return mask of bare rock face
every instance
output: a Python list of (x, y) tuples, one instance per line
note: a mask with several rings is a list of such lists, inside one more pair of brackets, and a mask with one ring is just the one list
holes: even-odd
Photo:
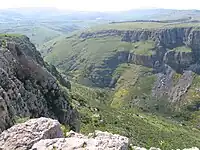
[(173, 87), (170, 93), (170, 101), (173, 102), (178, 102), (180, 101), (182, 96), (186, 93), (192, 84), (193, 78), (192, 71), (185, 71), (182, 76), (179, 80), (177, 84), (175, 84), (177, 85)]
[(15, 117), (28, 117), (35, 118), (44, 116), (45, 117), (54, 118), (60, 121), (61, 123), (70, 125), (74, 130), (78, 130), (78, 125), (76, 125), (76, 121), (78, 117), (77, 113), (72, 107), (69, 101), (68, 94), (64, 92), (59, 84), (69, 87), (69, 83), (63, 79), (61, 75), (57, 72), (55, 68), (51, 67), (44, 62), (40, 54), (26, 36), (14, 37), (4, 36), (6, 37), (0, 37), (0, 133), (4, 130), (12, 126), (15, 121)]
[(101, 149), (112, 150), (128, 150), (129, 143), (129, 139), (125, 137), (119, 135), (113, 134), (107, 132), (95, 131), (96, 132), (92, 135), (91, 133), (89, 137), (79, 134), (71, 132), (69, 133), (69, 137), (67, 138), (62, 138), (52, 139), (42, 140), (35, 144), (34, 145), (32, 148), (32, 150), (46, 150), (50, 149), (67, 150), (81, 150), (85, 149), (90, 150), (97, 150)]
[(185, 68), (187, 68), (192, 64), (194, 63), (194, 60), (191, 52), (176, 52), (172, 50), (167, 52), (166, 52), (163, 59), (164, 63), (168, 64), (170, 66), (175, 69), (175, 70), (180, 71)]
[(46, 118), (41, 118), (37, 119), (32, 119), (26, 122), (21, 124), (15, 125), (9, 129), (4, 131), (0, 136), (0, 149), (5, 150), (27, 150), (31, 148), (33, 144), (43, 139), (62, 138), (63, 136), (63, 134), (60, 127), (60, 123), (56, 120), (54, 120)]

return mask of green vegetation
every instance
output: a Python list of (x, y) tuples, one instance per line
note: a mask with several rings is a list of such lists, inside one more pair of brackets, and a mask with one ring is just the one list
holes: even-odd
[(150, 22), (121, 22), (123, 23), (106, 24), (93, 27), (86, 30), (86, 31), (93, 32), (99, 31), (102, 30), (133, 30), (150, 29), (169, 28), (180, 27), (194, 27), (198, 28), (200, 27), (200, 23), (179, 23), (175, 24), (171, 23), (166, 23)]
[(101, 89), (94, 89), (82, 86), (83, 85), (73, 84), (72, 87), (72, 94), (74, 105), (80, 113), (81, 117), (81, 132), (87, 134), (96, 130), (108, 131), (114, 133), (120, 134), (129, 137), (134, 145), (148, 147), (159, 147), (164, 150), (175, 149), (179, 148), (181, 149), (187, 147), (195, 146), (200, 147), (200, 131), (196, 129), (188, 127), (182, 126), (178, 123), (173, 122), (162, 117), (147, 113), (143, 113), (139, 110), (135, 108), (129, 108), (125, 107), (117, 108), (110, 107), (111, 102), (108, 97), (107, 92)]
[(30, 117), (17, 117), (19, 116), (15, 117), (15, 122), (16, 124), (23, 123), (30, 119)]
[(181, 77), (182, 75), (183, 74), (175, 73), (174, 73), (172, 78), (173, 80), (173, 85), (176, 85)]
[(65, 138), (66, 137), (69, 136), (66, 134), (70, 131), (70, 127), (69, 127), (65, 125), (61, 125), (61, 129)]
[(31, 39), (31, 43), (32, 42), (38, 47), (48, 41), (62, 35), (62, 33), (57, 31), (55, 31), (46, 27), (42, 26), (37, 26), (29, 27), (31, 26), (27, 26), (25, 27), (20, 27), (14, 28), (16, 29), (7, 33), (7, 34), (12, 35), (19, 35), (16, 33), (19, 33), (27, 36)]
[[(83, 39), (79, 38), (79, 33), (66, 37), (59, 38), (55, 41), (53, 40), (45, 45), (51, 47), (48, 51), (44, 52), (46, 55), (45, 59), (58, 67), (63, 74), (67, 75), (74, 82), (70, 93), (73, 105), (79, 111), (81, 120), (81, 132), (86, 134), (97, 130), (108, 131), (126, 136), (130, 138), (133, 145), (148, 147), (159, 147), (164, 150), (182, 148), (194, 146), (200, 147), (200, 132), (197, 128), (200, 113), (199, 110), (190, 110), (199, 104), (198, 91), (195, 89), (199, 86), (196, 77), (192, 86), (185, 95), (184, 99), (173, 106), (169, 103), (168, 96), (159, 98), (153, 96), (152, 92), (154, 89), (157, 78), (157, 74), (153, 74), (153, 69), (138, 65), (131, 64), (127, 58), (129, 53), (133, 53), (138, 55), (151, 56), (155, 54), (155, 42), (150, 40), (146, 41), (141, 41), (133, 43), (121, 41), (121, 36), (115, 36), (95, 37), (87, 39)], [(91, 78), (96, 79), (101, 82), (114, 79), (114, 86), (111, 88), (105, 87), (100, 89), (94, 87)], [(135, 23), (122, 23), (120, 29), (117, 24), (111, 24), (107, 26), (121, 30), (132, 27), (124, 25)], [(173, 87), (177, 84), (182, 74), (175, 73), (172, 77)], [(156, 23), (152, 23), (152, 27), (145, 23), (138, 27), (147, 26), (152, 29), (158, 25), (161, 27), (172, 27), (167, 25)], [(190, 53), (191, 49), (184, 47), (178, 47), (172, 50)], [(96, 31), (104, 29), (103, 25), (100, 29), (96, 28)], [(76, 82), (89, 86), (86, 87)], [(178, 110), (173, 109), (177, 106)], [(98, 80), (99, 78), (103, 78), (103, 80)], [(195, 98), (191, 98), (192, 94)]]
[[(58, 42), (57, 42), (50, 52), (49, 52), (45, 58), (45, 60), (53, 64), (58, 67), (59, 65), (59, 69), (64, 73), (67, 73), (68, 77), (72, 75), (73, 80), (81, 80), (82, 77), (87, 76), (87, 74), (91, 72), (91, 67), (95, 64), (96, 68), (95, 66), (96, 71), (101, 69), (103, 70), (100, 71), (112, 69), (110, 68), (98, 68), (98, 66), (102, 66), (104, 63), (104, 61), (109, 59), (115, 55), (118, 51), (130, 51), (132, 46), (131, 43), (124, 42), (120, 42), (121, 38), (119, 37), (115, 37), (95, 38), (86, 40), (80, 39), (76, 36), (74, 36)], [(74, 67), (71, 66), (76, 66), (80, 69), (77, 70), (72, 68)], [(95, 71), (94, 68), (93, 71)]]
[(0, 34), (0, 37), (20, 37), (24, 35), (21, 34)]
[(155, 42), (150, 40), (146, 41), (142, 41), (131, 44), (133, 45), (133, 47), (131, 51), (132, 52), (139, 55), (145, 55), (149, 56), (153, 55), (153, 51), (155, 48)]
[(199, 123), (198, 122), (200, 114), (199, 105), (200, 107), (200, 100), (199, 102), (200, 96), (199, 88), (200, 84), (200, 76), (198, 74), (194, 74), (193, 84), (192, 85), (188, 91), (186, 97), (184, 98), (188, 101), (186, 102), (182, 100), (183, 105), (183, 109), (181, 113), (180, 114), (182, 118), (183, 116), (183, 120), (186, 120), (188, 125), (193, 126), (194, 128), (198, 127)]
[(177, 47), (173, 49), (174, 51), (181, 52), (192, 52), (192, 49), (188, 47), (184, 46), (180, 46), (182, 47)]
[(120, 75), (124, 73), (127, 69), (130, 69), (130, 65), (126, 63), (125, 63), (118, 65), (118, 66), (115, 70), (113, 74), (113, 76)]
[[(113, 95), (113, 99), (111, 105), (113, 107), (121, 107), (129, 103), (134, 103), (134, 101), (138, 103), (139, 106), (141, 104), (141, 107), (146, 107), (142, 104), (142, 100), (144, 103), (145, 99), (147, 102), (149, 99), (151, 89), (154, 82), (154, 75), (152, 75), (151, 70), (151, 69), (141, 66), (132, 64), (121, 64), (116, 70), (116, 71), (123, 66), (125, 66), (122, 68), (125, 68), (122, 73), (121, 71), (120, 77), (117, 82), (116, 85), (116, 87)], [(139, 104), (139, 99), (141, 103)], [(149, 75), (146, 74), (150, 73), (149, 74)]]
[(118, 30), (125, 30), (140, 29), (154, 29), (163, 27), (169, 24), (163, 23), (159, 23), (143, 22), (123, 22), (125, 23), (120, 23), (108, 24), (96, 26), (91, 28), (86, 31), (88, 31), (92, 32), (100, 30), (109, 30), (113, 29)]
[[(86, 39), (88, 40), (80, 39), (77, 34), (72, 36), (58, 40), (60, 41), (48, 43), (51, 45), (49, 51), (43, 51), (44, 54), (46, 54), (45, 60), (55, 65), (65, 74), (72, 77), (73, 80), (79, 81), (88, 76), (88, 73), (91, 73), (91, 71), (98, 71), (102, 72), (107, 70), (107, 71), (115, 69), (114, 66), (110, 67), (100, 67), (106, 65), (104, 61), (110, 60), (115, 57), (118, 53), (122, 52), (133, 53), (140, 55), (145, 55), (149, 56), (154, 54), (155, 42), (151, 41), (152, 40), (132, 43), (124, 42), (121, 41), (121, 37), (105, 37)], [(120, 71), (120, 68), (114, 72)], [(95, 64), (95, 68), (92, 67), (94, 67)]]
[[(18, 37), (25, 33), (31, 40), (41, 51), (46, 60), (54, 65), (72, 81), (72, 89), (68, 91), (67, 88), (61, 87), (66, 97), (70, 97), (70, 103), (79, 111), (81, 123), (81, 132), (86, 134), (98, 130), (107, 131), (120, 134), (129, 137), (134, 145), (146, 147), (159, 147), (163, 150), (182, 148), (195, 146), (200, 148), (200, 131), (196, 128), (199, 126), (200, 114), (199, 106), (200, 92), (200, 76), (195, 73), (193, 82), (191, 86), (178, 104), (178, 111), (171, 111), (172, 107), (169, 103), (168, 97), (157, 98), (153, 97), (152, 91), (158, 75), (153, 73), (152, 69), (143, 66), (131, 64), (127, 58), (129, 53), (133, 53), (137, 55), (152, 56), (155, 52), (155, 42), (151, 40), (135, 42), (123, 42), (121, 36), (109, 36), (95, 37), (88, 39), (83, 39), (79, 38), (80, 32), (75, 32), (69, 35), (65, 34), (84, 28), (86, 32), (96, 32), (104, 30), (117, 30), (121, 31), (132, 30), (147, 30), (188, 27), (194, 27), (193, 30), (200, 30), (200, 23), (182, 23), (182, 21), (190, 21), (199, 17), (188, 12), (170, 11), (171, 13), (157, 13), (151, 17), (151, 14), (144, 19), (151, 18), (162, 18), (162, 20), (175, 18), (178, 19), (169, 23), (147, 22), (129, 22), (106, 24), (88, 28), (93, 25), (105, 23), (112, 19), (105, 20), (92, 19), (88, 20), (70, 19), (63, 15), (59, 16), (49, 16), (53, 20), (37, 17), (30, 22), (22, 21), (10, 21), (0, 24), (1, 32), (0, 37)], [(98, 82), (110, 81), (114, 81), (114, 86), (111, 88), (106, 87), (102, 88), (94, 88), (92, 79), (104, 78)], [(125, 17), (133, 21), (132, 12), (126, 16), (117, 14), (115, 20), (126, 20)], [(192, 52), (189, 47), (183, 46), (172, 49), (178, 52)], [(183, 74), (174, 73), (172, 77), (174, 87), (177, 83)], [(66, 138), (69, 127), (62, 125), (62, 130)], [(24, 122), (30, 118), (21, 118), (17, 117), (15, 121), (18, 123)], [(2, 45), (6, 47), (6, 41), (2, 41)], [(76, 83), (78, 82), (89, 86), (87, 87)]]
[(76, 56), (75, 62), (76, 60), (77, 62), (75, 63), (82, 65), (87, 62), (85, 62), (86, 57), (90, 63), (102, 63), (103, 60), (107, 57), (111, 56), (116, 51), (116, 47), (117, 47), (120, 45), (119, 40), (120, 42), (120, 37), (114, 37), (98, 38), (90, 39), (86, 41), (78, 38), (78, 37), (75, 36), (59, 42), (53, 47), (52, 52), (48, 54), (45, 58), (48, 61), (54, 63), (52, 64), (57, 64), (61, 61), (70, 59), (71, 57)]

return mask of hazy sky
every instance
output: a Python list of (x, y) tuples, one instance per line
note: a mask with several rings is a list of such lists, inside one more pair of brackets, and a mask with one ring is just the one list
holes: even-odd
[(110, 11), (125, 10), (137, 8), (162, 8), (183, 9), (200, 9), (200, 0), (0, 0), (0, 8), (6, 8), (27, 7), (55, 7), (63, 9), (77, 10), (96, 11)]

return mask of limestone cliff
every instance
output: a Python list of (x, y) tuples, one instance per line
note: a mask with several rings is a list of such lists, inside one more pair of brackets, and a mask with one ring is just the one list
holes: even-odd
[(190, 46), (194, 49), (198, 49), (199, 48), (199, 44), (200, 30), (199, 32), (198, 28), (192, 27), (172, 27), (170, 28), (152, 29), (150, 30), (146, 29), (126, 30), (106, 30), (94, 32), (85, 32), (80, 35), (80, 38), (84, 38), (85, 39), (98, 37), (113, 36), (120, 36), (122, 37), (122, 41), (130, 42), (143, 41), (153, 39), (153, 40), (158, 42), (159, 44), (169, 48), (171, 48), (175, 46), (179, 46), (184, 44)]
[[(193, 53), (199, 55), (200, 41), (200, 31), (198, 28), (192, 27), (180, 27), (174, 28), (176, 27), (173, 28), (154, 29), (148, 30), (149, 29), (125, 30), (105, 30), (96, 32), (88, 33), (90, 32), (85, 32), (80, 35), (80, 38), (84, 38), (84, 39), (100, 37), (111, 36), (121, 36), (121, 41), (130, 42), (134, 43), (132, 42), (151, 40), (155, 41), (157, 45), (156, 47), (157, 51), (164, 53), (167, 51), (160, 50), (161, 48), (165, 50), (167, 49), (165, 48), (171, 49), (176, 47), (185, 45), (191, 48)], [(198, 59), (196, 56), (194, 59)]]
[(43, 60), (40, 54), (36, 49), (34, 45), (30, 42), (28, 38), (24, 36), (7, 36), (9, 35), (0, 37), (0, 132), (8, 128), (13, 125), (16, 117), (37, 117), (44, 116), (58, 119), (61, 123), (70, 125), (74, 130), (76, 127), (77, 112), (71, 106), (67, 93), (63, 91), (59, 84), (59, 80), (62, 85), (70, 87), (69, 82), (65, 81), (58, 73), (55, 68), (46, 64)]
[[(200, 31), (198, 27), (177, 27), (173, 26), (175, 27), (171, 27), (152, 29), (144, 29), (122, 30), (106, 30), (90, 32), (85, 32), (80, 35), (80, 38), (89, 39), (91, 38), (120, 37), (122, 43), (126, 43), (126, 46), (130, 49), (123, 48), (126, 50), (118, 52), (107, 59), (104, 63), (104, 68), (110, 68), (106, 70), (104, 69), (98, 69), (98, 72), (89, 72), (92, 74), (88, 77), (98, 86), (103, 87), (116, 87), (115, 84), (120, 77), (120, 75), (114, 77), (112, 76), (118, 66), (123, 63), (141, 65), (153, 69), (152, 73), (155, 75), (155, 81), (151, 90), (151, 95), (157, 99), (167, 99), (171, 102), (179, 102), (184, 99), (188, 91), (193, 84), (194, 75), (192, 72), (199, 74), (200, 72), (200, 66), (199, 62), (200, 54)], [(151, 53), (145, 52), (147, 53), (137, 53), (133, 50), (136, 49), (137, 51), (137, 43), (142, 41), (153, 41), (154, 45), (153, 49), (150, 49)], [(116, 64), (115, 66), (110, 64)], [(101, 68), (102, 66), (98, 67)]]
[[(154, 52), (150, 55), (138, 54), (133, 53), (135, 52), (124, 52), (122, 53), (126, 53), (126, 57), (123, 57), (123, 61), (115, 58), (119, 58), (122, 52), (117, 54), (112, 57), (106, 61), (110, 61), (114, 64), (127, 63), (132, 63), (149, 67), (156, 69), (157, 72), (160, 72), (160, 67), (162, 68), (163, 64), (167, 64), (175, 70), (179, 72), (182, 72), (193, 64), (199, 63), (200, 49), (200, 29), (193, 27), (172, 27), (170, 28), (146, 29), (124, 30), (107, 30), (92, 32), (85, 32), (80, 35), (80, 38), (88, 39), (89, 38), (96, 38), (110, 36), (120, 36), (122, 41), (133, 43), (140, 41), (154, 40), (155, 44)], [(173, 49), (182, 46), (188, 47), (192, 51), (176, 51)], [(110, 84), (105, 84), (108, 85)]]

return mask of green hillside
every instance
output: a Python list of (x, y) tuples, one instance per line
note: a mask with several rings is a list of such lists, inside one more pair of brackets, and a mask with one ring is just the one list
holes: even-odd
[[(63, 94), (68, 100), (72, 107), (78, 109), (80, 120), (80, 132), (86, 134), (99, 130), (120, 134), (128, 137), (133, 145), (150, 148), (151, 147), (158, 147), (163, 150), (181, 149), (189, 147), (200, 147), (200, 50), (200, 11), (194, 10), (170, 10), (164, 9), (136, 10), (132, 10), (119, 13), (117, 12), (62, 12), (55, 10), (17, 10), (22, 15), (10, 17), (10, 11), (0, 14), (0, 47), (9, 49), (12, 55), (19, 55), (20, 61), (23, 61), (18, 52), (18, 47), (22, 48), (26, 51), (26, 43), (22, 45), (16, 40), (16, 47), (13, 47), (12, 40), (23, 34), (27, 35), (36, 46), (47, 63), (53, 64), (48, 66), (47, 70), (51, 71), (60, 80), (64, 82), (63, 85), (58, 84), (61, 89), (57, 89), (57, 84), (51, 88), (47, 83), (51, 84), (50, 81), (43, 83), (50, 89), (41, 91), (44, 96), (49, 97), (48, 90), (53, 93), (52, 99), (56, 95), (55, 91), (64, 92)], [(33, 82), (30, 75), (27, 80), (27, 85)], [(24, 120), (28, 118), (16, 118), (18, 123)], [(6, 51), (2, 51), (2, 55), (9, 58)], [(43, 82), (43, 78), (41, 82), (37, 82), (38, 88)], [(60, 75), (52, 65), (56, 67), (61, 74)], [(21, 74), (16, 71), (16, 75), (20, 77)], [(24, 67), (22, 72), (26, 71), (26, 67)], [(63, 78), (70, 82), (65, 82)], [(59, 83), (56, 79), (54, 83)], [(7, 78), (13, 78), (12, 75)], [(63, 129), (66, 129), (63, 124)]]
[(141, 110), (136, 108), (132, 108), (130, 109), (125, 106), (125, 107), (118, 109), (110, 106), (109, 93), (107, 90), (89, 88), (81, 85), (76, 84), (72, 84), (72, 91), (71, 93), (74, 105), (80, 113), (81, 121), (81, 132), (87, 134), (93, 132), (96, 130), (108, 131), (113, 133), (117, 133), (126, 136), (130, 138), (133, 145), (141, 146), (149, 148), (153, 146), (161, 148), (163, 150), (182, 148), (194, 146), (199, 147), (200, 145), (200, 131), (194, 128), (183, 126), (179, 123), (168, 119), (163, 118), (151, 113), (145, 113)]
[(33, 24), (34, 25), (17, 26), (9, 27), (8, 25), (7, 29), (3, 30), (1, 28), (0, 32), (10, 34), (22, 34), (27, 36), (31, 39), (32, 43), (33, 43), (38, 47), (44, 43), (59, 36), (63, 34), (63, 33), (47, 28), (47, 27), (35, 25)]
[[(92, 35), (88, 38), (80, 38), (81, 32), (77, 32), (69, 36), (61, 37), (46, 43), (43, 53), (45, 57), (45, 60), (55, 65), (59, 70), (63, 74), (73, 83), (71, 93), (74, 105), (81, 114), (81, 132), (88, 133), (96, 129), (109, 131), (130, 137), (133, 144), (146, 147), (155, 146), (165, 150), (195, 146), (200, 147), (198, 123), (200, 114), (199, 107), (199, 94), (198, 87), (200, 82), (198, 73), (194, 71), (186, 73), (176, 71), (176, 68), (171, 67), (163, 63), (159, 69), (152, 67), (152, 63), (153, 59), (161, 59), (168, 50), (174, 50), (175, 54), (171, 54), (168, 59), (172, 59), (177, 66), (180, 63), (188, 63), (192, 57), (189, 56), (194, 50), (190, 47), (182, 43), (178, 43), (171, 37), (166, 37), (164, 42), (170, 39), (171, 46), (158, 49), (158, 44), (155, 39), (141, 40), (137, 40), (137, 33), (129, 36), (136, 39), (133, 43), (123, 40), (124, 34), (117, 34), (112, 29), (119, 31), (133, 30), (137, 32), (137, 29), (145, 28), (153, 32), (154, 30), (163, 33), (161, 29), (173, 29), (165, 32), (170, 36), (175, 34), (170, 32), (176, 33), (184, 27), (189, 27), (194, 28), (196, 33), (199, 24), (191, 24), (169, 25), (165, 23), (140, 23), (116, 23), (89, 29), (85, 33)], [(186, 79), (185, 75), (192, 79), (190, 83), (184, 83)], [(185, 87), (184, 92), (183, 94), (181, 92), (181, 87)], [(158, 53), (160, 50), (164, 54)], [(97, 31), (100, 33), (96, 36)], [(132, 58), (129, 60), (130, 54)], [(182, 95), (179, 97), (180, 92)]]

